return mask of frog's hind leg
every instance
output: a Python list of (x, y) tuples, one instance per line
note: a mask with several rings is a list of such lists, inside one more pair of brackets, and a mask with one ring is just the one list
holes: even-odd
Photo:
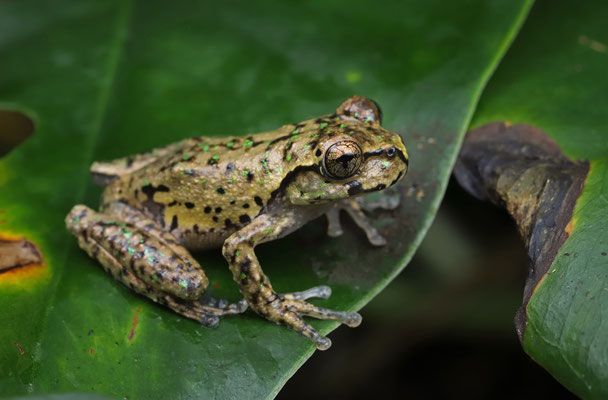
[(114, 206), (112, 215), (96, 212), (83, 205), (76, 205), (66, 218), (66, 226), (78, 239), (79, 246), (93, 258), (99, 261), (103, 267), (113, 278), (136, 292), (170, 308), (185, 317), (196, 320), (207, 326), (217, 325), (220, 316), (241, 313), (247, 308), (247, 303), (243, 301), (236, 304), (220, 302), (219, 306), (212, 306), (198, 301), (208, 285), (208, 281), (201, 267), (177, 241), (174, 237), (163, 231), (153, 222), (142, 215), (132, 219), (133, 215), (128, 214), (128, 206), (123, 204)]
[(327, 234), (331, 237), (337, 237), (343, 235), (343, 230), (339, 218), (340, 210), (346, 211), (354, 221), (365, 233), (370, 243), (375, 246), (382, 246), (386, 244), (385, 238), (372, 226), (363, 210), (371, 212), (377, 209), (392, 210), (397, 208), (399, 204), (399, 197), (391, 197), (385, 196), (374, 202), (368, 202), (363, 199), (358, 198), (354, 199), (345, 199), (337, 203), (327, 211), (326, 215), (328, 222)]

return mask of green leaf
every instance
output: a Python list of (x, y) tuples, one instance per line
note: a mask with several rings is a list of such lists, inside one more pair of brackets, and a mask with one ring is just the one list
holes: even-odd
[[(0, 275), (0, 324), (0, 392), (7, 395), (84, 391), (129, 398), (169, 397), (174, 398), (266, 398), (275, 395), (284, 383), (313, 352), (313, 344), (291, 331), (273, 325), (250, 313), (222, 320), (218, 329), (206, 329), (127, 291), (113, 281), (80, 249), (64, 227), (63, 218), (76, 202), (95, 206), (101, 190), (91, 184), (88, 169), (92, 161), (126, 156), (190, 136), (257, 132), (331, 112), (347, 97), (356, 94), (372, 97), (384, 108), (384, 126), (403, 135), (411, 156), (411, 169), (401, 189), (403, 202), (398, 212), (375, 223), (390, 242), (381, 250), (368, 246), (362, 233), (352, 228), (340, 239), (327, 239), (324, 222), (315, 221), (285, 239), (258, 247), (257, 255), (275, 287), (284, 293), (326, 283), (335, 291), (331, 299), (316, 304), (349, 311), (361, 308), (403, 269), (429, 226), (440, 201), (463, 134), (483, 87), (526, 15), (531, 1), (468, 1), (465, 6), (437, 1), (390, 1), (375, 9), (368, 4), (343, 1), (224, 3), (180, 2), (167, 7), (165, 2), (87, 1), (66, 0), (58, 2), (1, 2), (0, 11), (0, 108), (20, 110), (35, 119), (36, 133), (0, 161), (0, 234), (23, 237), (40, 247), (45, 264), (13, 269)], [(198, 257), (211, 279), (211, 295), (237, 301), (238, 293), (219, 251), (203, 253)], [(336, 327), (335, 323), (316, 321), (312, 324), (326, 334)]]
[(513, 123), (525, 123), (539, 128), (552, 137), (571, 159), (590, 160), (590, 170), (567, 230), (571, 234), (557, 254), (548, 272), (537, 287), (526, 308), (527, 324), (524, 335), (524, 348), (531, 356), (574, 393), (584, 398), (606, 398), (608, 394), (608, 292), (608, 235), (605, 230), (608, 217), (608, 120), (606, 113), (608, 102), (608, 80), (606, 76), (606, 63), (608, 59), (608, 34), (605, 23), (608, 5), (601, 1), (589, 1), (573, 7), (566, 1), (545, 1), (536, 3), (526, 24), (485, 91), (474, 119), (474, 127), (496, 120), (507, 120)]

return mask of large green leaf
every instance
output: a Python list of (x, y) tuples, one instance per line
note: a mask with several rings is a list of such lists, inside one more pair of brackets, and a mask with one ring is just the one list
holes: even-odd
[[(75, 241), (66, 231), (62, 220), (73, 204), (82, 202), (94, 206), (101, 190), (91, 185), (87, 168), (93, 160), (124, 156), (193, 135), (234, 134), (261, 131), (332, 111), (343, 99), (355, 93), (375, 98), (385, 111), (384, 127), (402, 133), (410, 150), (411, 169), (401, 189), (403, 202), (397, 213), (376, 222), (390, 242), (382, 251), (368, 246), (362, 234), (353, 229), (340, 239), (326, 239), (324, 223), (315, 221), (286, 239), (261, 246), (257, 252), (263, 268), (279, 291), (292, 291), (323, 283), (335, 289), (331, 299), (319, 303), (336, 309), (359, 310), (404, 267), (426, 231), (437, 208), (464, 131), (483, 86), (528, 12), (530, 0), (470, 1), (453, 4), (440, 1), (391, 1), (379, 6), (347, 1), (279, 2), (178, 2), (90, 1), (11, 1), (0, 3), (0, 101), (6, 109), (20, 109), (36, 119), (35, 135), (0, 161), (0, 233), (23, 236), (41, 248), (44, 266), (15, 269), (0, 275), (0, 324), (0, 393), (7, 394), (88, 391), (129, 398), (271, 397), (313, 352), (313, 345), (292, 331), (269, 324), (253, 314), (223, 319), (218, 329), (205, 329), (133, 294), (116, 284), (76, 246)], [(238, 293), (219, 251), (199, 256), (210, 277), (212, 295), (237, 301)], [(313, 325), (326, 334), (337, 325), (316, 320)]]
[(608, 3), (599, 0), (583, 2), (574, 7), (569, 1), (538, 1), (523, 29), (484, 93), (472, 125), (477, 126), (496, 120), (507, 120), (513, 123), (524, 123), (536, 126), (552, 137), (570, 158), (590, 160), (590, 170), (567, 230), (571, 234), (559, 251), (548, 271), (538, 285), (526, 308), (527, 324), (524, 335), (524, 349), (537, 361), (573, 392), (584, 398), (606, 398), (608, 393), (608, 235), (606, 228), (608, 213), (608, 81), (606, 71), (608, 56), (608, 32), (605, 18), (608, 13)]

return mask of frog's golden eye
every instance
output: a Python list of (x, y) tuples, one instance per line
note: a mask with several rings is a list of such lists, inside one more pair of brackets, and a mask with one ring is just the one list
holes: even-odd
[(324, 159), (324, 169), (330, 177), (338, 179), (345, 179), (355, 174), (358, 170), (361, 164), (363, 158), (361, 149), (354, 141), (348, 140), (342, 140), (332, 145), (326, 152)]

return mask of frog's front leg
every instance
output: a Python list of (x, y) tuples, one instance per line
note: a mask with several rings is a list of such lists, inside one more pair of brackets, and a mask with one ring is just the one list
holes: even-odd
[(248, 304), (244, 302), (229, 305), (221, 301), (222, 306), (216, 307), (201, 303), (198, 299), (204, 292), (208, 284), (208, 280), (199, 264), (177, 241), (172, 235), (164, 231), (153, 221), (147, 218), (137, 210), (130, 207), (123, 203), (118, 202), (110, 205), (102, 214), (82, 205), (75, 206), (66, 218), (66, 226), (78, 239), (79, 246), (93, 258), (98, 260), (104, 268), (113, 278), (136, 292), (170, 308), (185, 317), (196, 320), (207, 326), (216, 326), (221, 316), (243, 312)]
[(281, 295), (276, 293), (261, 268), (254, 251), (254, 247), (258, 244), (280, 238), (293, 230), (293, 226), (297, 224), (298, 218), (295, 212), (288, 212), (280, 217), (269, 215), (262, 215), (256, 218), (247, 226), (231, 235), (225, 242), (223, 248), (223, 253), (230, 266), (234, 279), (238, 283), (242, 293), (252, 309), (257, 313), (276, 324), (283, 325), (302, 334), (312, 340), (318, 349), (325, 350), (331, 346), (331, 341), (319, 333), (303, 320), (302, 316), (309, 316), (321, 319), (335, 320), (352, 327), (358, 326), (361, 322), (361, 317), (358, 313), (337, 311), (315, 306), (303, 300), (312, 297), (318, 297), (327, 298), (331, 293), (328, 287), (322, 286), (307, 291)]
[(328, 210), (326, 214), (328, 222), (328, 227), (327, 232), (330, 237), (337, 237), (343, 234), (343, 230), (339, 218), (340, 210), (345, 210), (359, 227), (365, 232), (370, 243), (375, 246), (382, 246), (386, 244), (386, 241), (371, 224), (363, 210), (370, 212), (377, 209), (392, 210), (397, 208), (399, 204), (399, 197), (391, 197), (385, 196), (374, 202), (368, 202), (362, 198), (350, 198), (339, 201)]

